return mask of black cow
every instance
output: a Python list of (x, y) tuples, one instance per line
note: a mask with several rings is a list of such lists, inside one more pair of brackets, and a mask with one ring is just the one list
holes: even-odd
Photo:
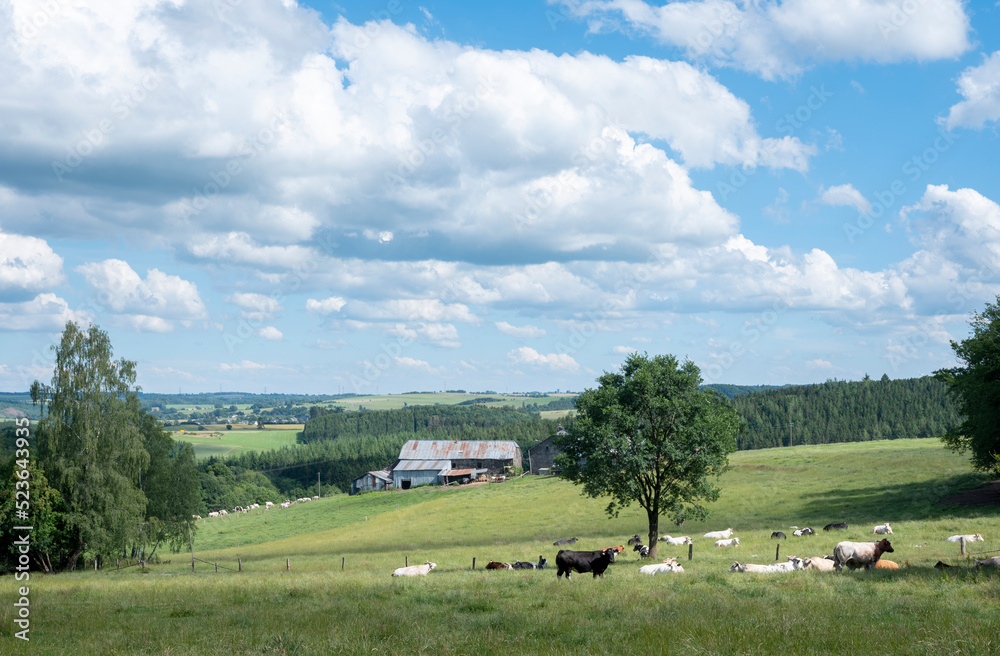
[(645, 558), (649, 556), (649, 547), (645, 545), (640, 544), (636, 544), (633, 550), (639, 553), (640, 558)]
[(512, 564), (513, 569), (543, 569), (547, 563), (547, 559), (540, 555), (538, 563), (530, 562), (525, 562), (517, 561)]
[(560, 540), (553, 543), (553, 546), (568, 545), (577, 543), (577, 536), (569, 539)]
[(641, 539), (639, 535), (637, 534), (630, 538), (627, 542), (628, 546), (636, 545), (641, 543)]
[(837, 530), (845, 530), (848, 528), (848, 524), (845, 522), (838, 523), (834, 523), (828, 524), (823, 528), (824, 531)]
[(787, 538), (786, 534), (780, 531), (773, 531), (770, 537), (772, 538), (785, 539)]
[(604, 572), (612, 561), (613, 550), (607, 549), (602, 551), (582, 551), (560, 550), (556, 555), (557, 573), (557, 579), (565, 573), (567, 580), (571, 579), (571, 571), (574, 570), (580, 573), (593, 572), (594, 579), (598, 576), (603, 577)]

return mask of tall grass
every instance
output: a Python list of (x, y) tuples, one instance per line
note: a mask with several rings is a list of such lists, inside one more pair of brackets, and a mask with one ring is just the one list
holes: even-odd
[[(231, 564), (242, 557), (244, 572), (191, 571), (183, 556), (144, 573), (131, 569), (32, 578), (32, 652), (50, 654), (591, 654), (855, 654), (994, 654), (1000, 652), (1000, 576), (974, 572), (943, 537), (960, 532), (982, 532), (988, 541), (969, 546), (976, 552), (1000, 549), (999, 510), (938, 506), (940, 496), (979, 484), (962, 458), (944, 450), (937, 441), (902, 440), (738, 453), (721, 481), (723, 493), (709, 520), (662, 532), (694, 536), (694, 560), (687, 561), (687, 547), (661, 548), (661, 555), (679, 556), (687, 571), (681, 575), (648, 577), (638, 574), (639, 559), (629, 552), (600, 579), (578, 574), (570, 581), (556, 580), (555, 571), (483, 571), (486, 560), (535, 560), (540, 553), (554, 562), (556, 539), (577, 536), (579, 550), (621, 543), (633, 533), (645, 534), (644, 513), (634, 508), (613, 519), (603, 514), (604, 501), (581, 497), (578, 489), (560, 480), (535, 478), (465, 490), (422, 490), (319, 500), (260, 518), (244, 518), (205, 529), (195, 543), (200, 557)], [(847, 520), (849, 531), (789, 539), (781, 545), (781, 555), (822, 555), (841, 539), (869, 540), (873, 524), (892, 521), (894, 555), (902, 570), (829, 574), (806, 571), (777, 576), (729, 574), (731, 561), (772, 562), (775, 548), (770, 531)], [(439, 565), (427, 578), (395, 579), (388, 574), (407, 560), (412, 564), (430, 559)], [(701, 533), (733, 526), (742, 546), (718, 550)], [(267, 541), (224, 549), (240, 529)], [(0, 653), (13, 653), (18, 646), (6, 631), (0, 639)], [(939, 559), (961, 567), (945, 574), (930, 566)], [(12, 605), (0, 606), (0, 621), (11, 627)]]

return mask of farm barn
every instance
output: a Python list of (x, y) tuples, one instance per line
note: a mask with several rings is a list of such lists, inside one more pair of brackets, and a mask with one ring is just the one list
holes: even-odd
[(452, 469), (450, 461), (446, 460), (408, 460), (397, 463), (392, 470), (393, 483), (397, 489), (404, 490), (421, 485), (442, 483), (442, 474)]
[(522, 457), (520, 448), (515, 441), (459, 441), (455, 440), (437, 441), (410, 440), (402, 447), (399, 457), (400, 463), (415, 461), (449, 460), (451, 464), (447, 469), (452, 470), (470, 469), (483, 471), (490, 476), (508, 473), (507, 467), (522, 467)]
[(569, 434), (560, 426), (556, 436), (544, 440), (529, 450), (529, 466), (531, 475), (538, 475), (542, 473), (550, 473), (554, 464), (554, 458), (563, 452), (552, 442), (559, 436)]
[(398, 462), (393, 468), (393, 478), (397, 489), (406, 489), (422, 484), (443, 484), (468, 478), (473, 480), (482, 474), (491, 476), (509, 473), (508, 467), (521, 467), (522, 459), (520, 447), (514, 441), (433, 441), (411, 440), (402, 447)]
[(393, 479), (390, 470), (382, 470), (378, 471), (371, 471), (351, 482), (350, 494), (354, 495), (362, 492), (386, 490), (393, 485)]

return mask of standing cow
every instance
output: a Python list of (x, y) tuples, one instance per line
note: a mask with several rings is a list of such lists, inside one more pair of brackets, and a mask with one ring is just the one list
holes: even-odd
[(579, 573), (593, 572), (593, 577), (602, 576), (613, 559), (614, 550), (606, 549), (601, 551), (582, 551), (560, 550), (556, 555), (557, 573), (557, 579), (565, 573), (567, 580), (571, 580), (571, 571), (575, 570)]

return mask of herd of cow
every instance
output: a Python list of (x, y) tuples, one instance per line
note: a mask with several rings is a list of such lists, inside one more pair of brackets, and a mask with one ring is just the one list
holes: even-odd
[[(883, 553), (893, 553), (894, 549), (887, 537), (875, 542), (860, 542), (844, 541), (838, 542), (831, 555), (802, 558), (790, 556), (787, 561), (765, 565), (734, 562), (729, 572), (771, 573), (788, 572), (804, 569), (813, 569), (821, 571), (841, 571), (845, 566), (851, 569), (899, 569), (896, 563), (882, 558)], [(593, 574), (594, 578), (601, 577), (617, 556), (626, 550), (625, 544), (592, 551), (559, 550), (556, 556), (557, 579), (565, 575), (569, 581), (572, 572)], [(639, 572), (643, 574), (683, 573), (684, 569), (675, 558), (666, 558), (662, 562), (640, 567)], [(538, 563), (516, 561), (512, 563), (492, 561), (486, 566), (487, 570), (544, 569), (548, 560), (540, 555)], [(733, 528), (722, 531), (708, 532), (703, 537), (716, 540), (715, 547), (739, 547), (739, 539), (733, 536)], [(410, 576), (425, 575), (437, 565), (429, 562), (423, 565), (400, 568), (393, 572), (393, 576)], [(642, 558), (648, 557), (649, 549), (637, 533), (626, 542)], [(972, 542), (985, 540), (980, 533), (955, 535), (945, 539), (950, 542)], [(690, 536), (673, 537), (666, 534), (658, 539), (671, 545), (693, 544)], [(975, 567), (1000, 568), (1000, 555), (984, 560), (975, 560)], [(886, 523), (873, 527), (873, 535), (893, 534), (890, 524)], [(843, 530), (848, 528), (846, 521), (825, 525), (824, 531)], [(793, 527), (795, 537), (816, 534), (813, 529)], [(577, 537), (555, 541), (552, 546), (566, 546), (576, 544)], [(785, 532), (773, 531), (770, 538), (786, 539)], [(945, 568), (951, 567), (940, 562), (934, 567)]]

